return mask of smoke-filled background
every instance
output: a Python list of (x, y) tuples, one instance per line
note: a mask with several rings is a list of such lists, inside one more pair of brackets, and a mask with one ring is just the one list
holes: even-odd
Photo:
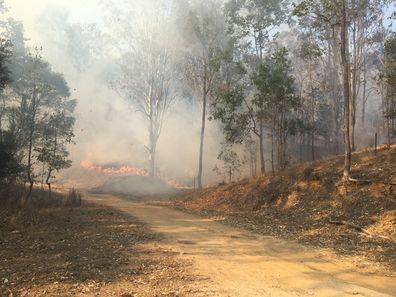
[[(76, 144), (70, 148), (73, 165), (72, 170), (80, 166), (81, 161), (86, 160), (105, 166), (116, 167), (127, 165), (142, 168), (148, 168), (146, 146), (148, 141), (147, 123), (141, 113), (136, 112), (135, 108), (112, 87), (112, 75), (117, 67), (117, 51), (112, 46), (111, 34), (121, 34), (124, 25), (129, 29), (148, 7), (143, 1), (129, 1), (129, 6), (121, 1), (98, 1), (94, 0), (84, 1), (75, 0), (59, 2), (55, 0), (33, 1), (9, 0), (5, 2), (9, 9), (7, 15), (23, 22), (27, 44), (32, 47), (42, 47), (43, 58), (51, 64), (54, 71), (63, 73), (70, 87), (72, 96), (78, 100), (76, 113), (75, 140)], [(199, 102), (183, 96), (182, 92), (178, 92), (175, 99), (166, 116), (162, 132), (158, 142), (157, 163), (157, 170), (169, 178), (191, 185), (197, 173), (201, 110)], [(214, 122), (209, 122), (206, 130), (204, 162), (205, 174), (204, 183), (217, 181), (218, 177), (212, 170), (216, 162), (222, 136)], [(130, 24), (123, 24), (115, 11), (124, 5), (130, 14)], [(62, 174), (70, 177), (67, 172)], [(173, 42), (178, 42), (176, 37)]]
[[(62, 73), (71, 91), (71, 97), (77, 99), (74, 145), (69, 148), (73, 166), (59, 175), (57, 180), (72, 186), (84, 187), (107, 181), (101, 176), (87, 176), (84, 170), (131, 173), (141, 176), (158, 175), (161, 180), (192, 187), (200, 175), (198, 170), (202, 121), (202, 102), (206, 101), (206, 126), (203, 149), (203, 186), (282, 169), (294, 163), (323, 158), (343, 153), (343, 96), (341, 80), (342, 73), (339, 23), (335, 24), (313, 18), (317, 10), (337, 16), (337, 7), (323, 5), (320, 0), (309, 5), (304, 1), (272, 1), (250, 1), (116, 0), (61, 1), (49, 0), (4, 0), (8, 9), (1, 14), (3, 19), (10, 17), (22, 23), (26, 45), (31, 49), (40, 48), (43, 60), (48, 61), (55, 73)], [(387, 82), (378, 80), (384, 71), (384, 49), (387, 37), (395, 30), (390, 17), (395, 8), (391, 1), (374, 1), (361, 6), (359, 14), (351, 15), (350, 34), (355, 41), (350, 43), (352, 61), (354, 121), (353, 150), (373, 145), (374, 135), (378, 134), (379, 143), (391, 142), (390, 118), (386, 119), (385, 114), (391, 114), (392, 102), (386, 98)], [(270, 81), (278, 66), (284, 62), (283, 74)], [(147, 106), (147, 98), (160, 98), (151, 106)], [(288, 90), (286, 94), (276, 92), (281, 89)], [(353, 26), (361, 28), (352, 34)], [(148, 109), (157, 111), (149, 116)], [(18, 26), (14, 24), (14, 32), (18, 32)]]

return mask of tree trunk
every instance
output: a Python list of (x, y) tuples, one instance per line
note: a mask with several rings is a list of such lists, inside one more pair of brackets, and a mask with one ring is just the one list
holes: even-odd
[(260, 155), (260, 164), (261, 174), (264, 175), (265, 175), (265, 164), (264, 147), (264, 130), (263, 123), (261, 120), (260, 125), (259, 143)]
[[(352, 55), (352, 87), (350, 107), (350, 112), (351, 116), (350, 123), (350, 134), (351, 148), (352, 152), (355, 151), (355, 135), (356, 113), (356, 107), (357, 93), (358, 93), (357, 89), (358, 81), (360, 78), (358, 74), (359, 73), (358, 69), (359, 65), (358, 61), (359, 57), (357, 43), (356, 22), (354, 19), (353, 23), (352, 32), (353, 32), (352, 37), (353, 54)], [(352, 10), (356, 12), (355, 2), (356, 1), (352, 1)], [(348, 48), (348, 42), (346, 46)]]
[(349, 56), (348, 41), (347, 32), (348, 28), (347, 23), (347, 19), (346, 0), (342, 0), (342, 9), (341, 32), (341, 55), (343, 67), (343, 78), (344, 100), (344, 126), (345, 130), (344, 133), (345, 143), (344, 152), (345, 156), (344, 163), (344, 170), (343, 174), (344, 180), (348, 180), (350, 178), (351, 156), (350, 122), (350, 73)]
[(311, 156), (313, 162), (315, 159), (315, 134), (313, 130), (311, 133)]
[(273, 174), (275, 173), (274, 158), (274, 128), (272, 128), (271, 137), (271, 169)]
[(366, 105), (367, 97), (367, 56), (366, 51), (364, 48), (363, 57), (363, 85), (362, 104), (361, 121), (364, 128), (365, 122)]
[[(150, 132), (150, 139), (149, 156), (149, 160), (150, 164), (149, 173), (150, 178), (155, 178), (156, 174), (155, 166), (156, 158), (156, 141), (155, 137), (154, 132), (152, 129)], [(152, 123), (149, 125), (153, 125)], [(154, 127), (150, 128), (153, 129), (153, 128)]]
[(29, 130), (28, 143), (29, 141), (28, 150), (28, 161), (26, 171), (27, 169), (27, 179), (29, 183), (29, 190), (22, 203), (23, 205), (24, 206), (30, 202), (30, 200), (34, 183), (34, 180), (32, 174), (32, 158), (33, 146), (35, 130), (37, 109), (36, 86), (34, 82), (33, 87), (33, 89), (31, 106), (31, 116), (29, 124)]
[(385, 97), (386, 102), (385, 119), (385, 125), (387, 137), (387, 146), (390, 147), (391, 143), (391, 133), (390, 116), (390, 105), (391, 107), (390, 100), (391, 102), (389, 87), (388, 85), (387, 92), (387, 93)]
[(198, 176), (197, 178), (198, 182), (198, 188), (202, 190), (202, 183), (203, 163), (203, 155), (204, 141), (206, 122), (207, 97), (206, 74), (204, 78), (204, 79), (202, 107), (202, 120), (201, 125), (200, 146), (199, 155)]
[(52, 171), (53, 170), (49, 169), (46, 180), (46, 183), (48, 187), (48, 196), (50, 200), (52, 197), (51, 185), (50, 180), (52, 172)]

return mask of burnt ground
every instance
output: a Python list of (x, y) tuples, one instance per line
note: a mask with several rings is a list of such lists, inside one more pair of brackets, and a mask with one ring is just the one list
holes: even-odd
[(198, 287), (202, 284), (200, 277), (189, 272), (191, 263), (176, 258), (174, 252), (158, 247), (157, 243), (161, 242), (161, 236), (152, 232), (147, 226), (135, 218), (108, 207), (101, 207), (86, 203), (79, 208), (67, 208), (63, 207), (34, 210), (15, 213), (0, 211), (0, 296), (172, 296), (205, 296)]

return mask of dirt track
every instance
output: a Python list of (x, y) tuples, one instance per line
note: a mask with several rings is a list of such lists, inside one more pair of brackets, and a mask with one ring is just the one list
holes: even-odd
[(214, 220), (205, 219), (178, 211), (159, 206), (155, 206), (144, 203), (134, 202), (111, 196), (97, 195), (85, 195), (86, 200), (116, 208), (136, 217), (150, 225), (153, 230), (164, 235), (167, 243), (161, 243), (163, 247), (179, 253), (180, 257), (193, 261), (197, 273), (206, 276), (211, 279), (211, 292), (216, 291), (219, 296), (351, 296), (396, 296), (396, 277), (377, 276), (367, 271), (363, 272), (356, 272), (354, 264), (347, 261), (337, 259), (328, 250), (315, 250), (304, 247), (296, 243), (279, 240), (270, 237), (258, 236), (251, 233), (224, 226)]

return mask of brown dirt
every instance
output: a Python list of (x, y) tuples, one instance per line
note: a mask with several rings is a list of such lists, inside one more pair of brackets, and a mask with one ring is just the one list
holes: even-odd
[[(391, 274), (396, 271), (396, 186), (391, 184), (396, 184), (396, 145), (389, 149), (382, 148), (376, 157), (371, 149), (353, 155), (352, 176), (360, 180), (370, 180), (370, 182), (350, 182), (345, 184), (341, 182), (343, 160), (341, 156), (324, 161), (317, 161), (294, 166), (273, 176), (262, 177), (188, 193), (171, 203), (173, 207), (209, 217), (221, 217), (225, 223), (259, 233), (285, 239), (292, 239), (311, 246), (331, 248), (339, 255), (353, 257), (359, 265), (376, 265), (378, 269)], [(329, 220), (346, 220), (361, 226), (372, 233), (389, 237), (390, 240), (367, 236), (349, 227), (329, 224)]]
[(144, 224), (132, 217), (110, 208), (86, 204), (79, 208), (54, 208), (20, 212), (16, 215), (0, 210), (0, 296), (154, 296), (208, 296), (199, 287), (204, 287), (204, 281), (199, 281), (200, 277), (189, 272), (191, 264), (176, 258), (174, 252), (160, 248), (156, 245), (161, 242), (162, 236), (154, 233)]
[(201, 275), (210, 277), (211, 281), (208, 288), (212, 291), (205, 296), (228, 296), (251, 297), (280, 296), (394, 296), (396, 292), (396, 276), (386, 276), (378, 274), (374, 267), (369, 265), (362, 267), (356, 267), (354, 263), (345, 258), (339, 259), (328, 249), (314, 249), (305, 247), (293, 241), (278, 240), (272, 237), (256, 235), (247, 231), (229, 227), (222, 224), (213, 219), (207, 219), (157, 205), (151, 205), (146, 202), (136, 202), (108, 195), (90, 195), (85, 198), (103, 205), (108, 205), (137, 217), (141, 220), (149, 223), (153, 230), (164, 235), (164, 241), (160, 243), (163, 248), (177, 252), (181, 260), (186, 260), (192, 263), (192, 269)]

